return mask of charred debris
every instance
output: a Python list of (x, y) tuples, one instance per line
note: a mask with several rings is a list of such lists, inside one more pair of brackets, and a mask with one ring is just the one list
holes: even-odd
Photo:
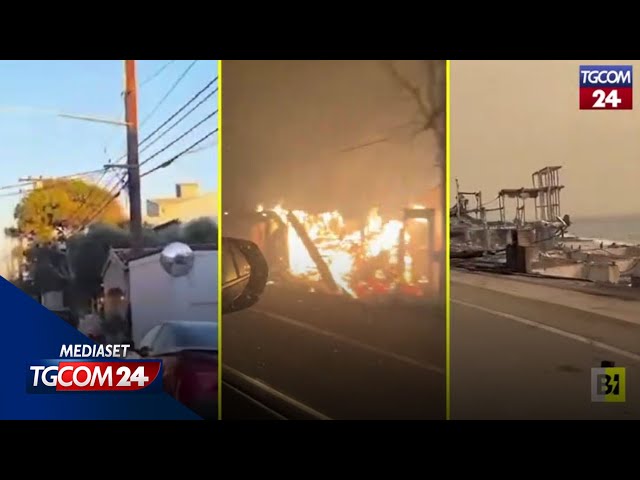
[[(485, 204), (481, 191), (462, 191), (456, 179), (456, 201), (450, 211), (450, 259), (452, 268), (508, 274), (515, 274), (550, 278), (573, 279), (598, 283), (640, 287), (640, 246), (621, 245), (579, 238), (569, 233), (571, 222), (569, 215), (563, 215), (561, 208), (561, 194), (564, 188), (560, 180), (560, 166), (549, 166), (532, 173), (530, 187), (510, 188), (501, 189), (495, 198)], [(513, 218), (507, 218), (507, 209), (516, 214)]]

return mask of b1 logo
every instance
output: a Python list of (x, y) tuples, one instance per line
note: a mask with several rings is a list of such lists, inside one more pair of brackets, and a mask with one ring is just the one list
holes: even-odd
[(608, 66), (598, 65), (596, 66), (580, 66), (579, 93), (581, 110), (631, 110), (633, 103), (633, 75), (632, 66), (619, 65), (615, 66)]
[(625, 368), (621, 367), (613, 368), (593, 368), (591, 372), (591, 396), (593, 402), (626, 402), (626, 389)]

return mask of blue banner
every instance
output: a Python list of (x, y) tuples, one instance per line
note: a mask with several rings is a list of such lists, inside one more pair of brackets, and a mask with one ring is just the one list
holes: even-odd
[[(151, 382), (150, 388), (127, 391), (70, 391), (33, 394), (27, 386), (33, 381), (34, 371), (39, 374), (45, 372), (38, 367), (54, 366), (56, 362), (71, 361), (59, 358), (63, 345), (94, 345), (94, 342), (6, 280), (0, 277), (0, 300), (4, 306), (3, 329), (0, 338), (0, 378), (2, 382), (0, 400), (0, 419), (7, 420), (198, 420), (198, 416), (159, 388), (161, 384), (156, 380)], [(104, 362), (105, 358), (83, 358), (88, 362)], [(127, 360), (113, 358), (109, 361), (122, 362)], [(160, 367), (160, 383), (162, 370)]]

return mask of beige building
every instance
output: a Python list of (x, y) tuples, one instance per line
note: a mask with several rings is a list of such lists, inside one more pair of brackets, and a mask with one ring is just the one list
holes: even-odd
[(154, 226), (159, 225), (175, 220), (186, 222), (204, 217), (214, 218), (218, 218), (218, 201), (217, 192), (201, 193), (197, 183), (182, 183), (176, 185), (176, 196), (172, 197), (151, 199), (147, 200), (147, 211), (145, 222)]

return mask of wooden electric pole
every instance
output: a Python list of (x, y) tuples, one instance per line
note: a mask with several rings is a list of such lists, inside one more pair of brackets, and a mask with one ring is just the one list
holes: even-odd
[(137, 88), (135, 60), (125, 60), (125, 120), (127, 124), (127, 157), (128, 179), (128, 187), (130, 222), (131, 246), (134, 254), (140, 252), (143, 246), (142, 231), (142, 215), (138, 145)]

